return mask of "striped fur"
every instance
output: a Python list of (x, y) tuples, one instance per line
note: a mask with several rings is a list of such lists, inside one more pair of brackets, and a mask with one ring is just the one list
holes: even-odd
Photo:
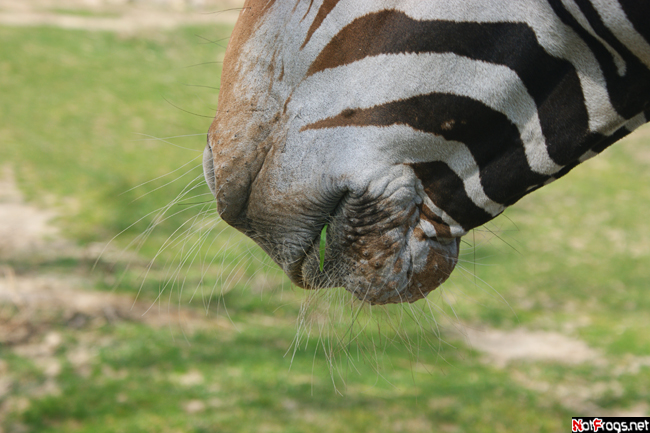
[[(247, 0), (226, 53), (218, 113), (211, 128), (205, 155), (206, 176), (224, 220), (248, 234), (270, 254), (296, 284), (308, 288), (342, 286), (370, 303), (411, 302), (424, 297), (446, 279), (456, 263), (459, 238), (471, 229), (489, 221), (526, 194), (561, 177), (578, 164), (594, 156), (650, 118), (650, 7), (647, 1), (568, 0)], [(317, 241), (322, 226), (329, 221), (328, 254), (324, 271), (319, 271)]]

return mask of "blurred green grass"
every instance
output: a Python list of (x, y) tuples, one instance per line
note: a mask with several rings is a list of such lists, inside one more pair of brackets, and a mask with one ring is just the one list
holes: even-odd
[[(13, 380), (11, 392), (0, 400), (28, 401), (5, 416), (5, 431), (62, 432), (266, 432), (421, 431), (462, 432), (561, 431), (576, 413), (553, 390), (562, 386), (585, 389), (584, 402), (606, 409), (629, 409), (650, 400), (650, 367), (626, 368), (629, 359), (650, 355), (648, 268), (650, 249), (647, 218), (650, 209), (648, 133), (641, 132), (508, 210), (504, 216), (466, 238), (460, 268), (447, 284), (429, 296), (430, 304), (358, 309), (343, 290), (317, 296), (295, 352), (296, 322), (305, 293), (291, 288), (277, 268), (248, 240), (219, 223), (211, 230), (209, 191), (200, 182), (154, 231), (138, 254), (146, 262), (164, 248), (144, 279), (144, 266), (127, 260), (100, 266), (92, 275), (96, 289), (130, 293), (166, 308), (187, 308), (230, 319), (231, 326), (186, 333), (126, 321), (80, 331), (60, 322), (51, 325), (65, 340), (53, 355), (62, 368), (55, 378), (5, 344), (0, 351)], [(131, 224), (171, 202), (195, 178), (201, 180), (200, 159), (206, 131), (217, 105), (220, 65), (230, 28), (188, 28), (126, 37), (108, 33), (39, 28), (0, 28), (0, 161), (14, 168), (21, 187), (33, 203), (57, 208), (65, 235), (83, 245), (111, 240), (122, 249), (145, 231), (152, 217)], [(454, 329), (457, 323), (505, 329), (520, 328), (561, 332), (581, 339), (602, 352), (602, 363), (576, 365), (516, 360), (503, 369), (484, 361)], [(24, 271), (55, 268), (65, 273), (84, 264), (65, 259), (46, 263), (36, 260), (9, 264)], [(97, 342), (87, 370), (73, 363), (75, 352), (87, 338)], [(55, 379), (59, 393), (35, 392)]]
[[(198, 29), (185, 29), (175, 34), (159, 32), (146, 37), (121, 37), (110, 33), (66, 31), (48, 28), (21, 30), (2, 28), (0, 32), (4, 47), (0, 56), (3, 71), (0, 75), (3, 97), (0, 103), (4, 122), (0, 132), (2, 159), (12, 161), (24, 188), (31, 198), (44, 201), (43, 192), (71, 199), (63, 224), (71, 236), (84, 242), (109, 238), (163, 203), (172, 199), (181, 189), (176, 185), (165, 191), (166, 196), (146, 196), (135, 199), (171, 180), (165, 178), (134, 189), (130, 189), (180, 168), (182, 164), (200, 157), (205, 141), (206, 124), (216, 108), (218, 90), (189, 87), (184, 84), (218, 87), (220, 70), (215, 53), (223, 49), (196, 36)], [(160, 141), (148, 140), (147, 133), (160, 137), (188, 135), (185, 140), (176, 140), (174, 144), (196, 150), (188, 151)], [(213, 29), (208, 35), (216, 40), (228, 36), (229, 29)], [(182, 169), (180, 173), (199, 166), (198, 161)], [(170, 176), (172, 180), (179, 178), (177, 172)], [(187, 112), (201, 113), (202, 117)], [(201, 173), (194, 170), (193, 177)]]

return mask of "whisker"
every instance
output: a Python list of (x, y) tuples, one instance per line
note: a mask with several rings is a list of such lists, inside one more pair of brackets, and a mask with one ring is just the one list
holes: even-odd
[(192, 112), (184, 109), (178, 106), (167, 99), (167, 98), (163, 97), (161, 98), (170, 105), (178, 109), (179, 110), (184, 112), (190, 114), (200, 117), (211, 119), (213, 119), (215, 115), (210, 116), (208, 115), (204, 115)]
[[(140, 187), (148, 184), (162, 178), (170, 175), (180, 170), (184, 167), (194, 162), (196, 158), (193, 158), (193, 159), (182, 165), (176, 169), (170, 172), (152, 179), (139, 184), (131, 188), (126, 190), (119, 194), (120, 196), (124, 194), (134, 190)], [(189, 171), (185, 173), (186, 175)], [(162, 185), (164, 186), (168, 185), (167, 183), (166, 185)], [(192, 168), (195, 169), (196, 167)]]

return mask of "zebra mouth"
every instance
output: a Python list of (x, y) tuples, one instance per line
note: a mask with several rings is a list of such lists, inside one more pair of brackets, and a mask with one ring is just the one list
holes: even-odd
[(411, 302), (421, 299), (438, 287), (449, 277), (457, 262), (460, 238), (442, 239), (434, 237), (426, 228), (427, 223), (421, 200), (413, 200), (406, 206), (399, 202), (392, 202), (384, 197), (378, 200), (348, 195), (330, 216), (324, 235), (321, 227), (295, 268), (292, 280), (305, 289), (321, 289), (344, 287), (357, 298), (372, 305)]
[(282, 195), (268, 188), (276, 183), (259, 175), (254, 185), (242, 181), (235, 176), (244, 176), (239, 172), (228, 172), (222, 157), (215, 165), (214, 150), (208, 146), (204, 152), (204, 168), (206, 180), (211, 191), (216, 196), (219, 213), (225, 221), (256, 241), (284, 271), (293, 283), (305, 289), (322, 289), (343, 287), (360, 300), (375, 305), (394, 303), (414, 302), (423, 298), (448, 278), (455, 266), (458, 255), (459, 238), (444, 239), (437, 235), (444, 232), (432, 227), (432, 214), (426, 210), (426, 195), (411, 166), (399, 165), (385, 168), (359, 182), (348, 181), (345, 177), (313, 182), (299, 191), (290, 190)]
[(449, 277), (457, 262), (459, 243), (459, 237), (448, 242), (427, 237), (417, 223), (415, 227), (408, 229), (408, 235), (401, 241), (394, 238), (391, 234), (355, 236), (335, 225), (328, 226), (324, 252), (322, 248), (323, 243), (319, 235), (299, 265), (301, 287), (308, 289), (325, 289), (337, 287), (344, 287), (358, 299), (373, 305), (395, 303), (414, 302), (423, 298), (438, 287)]
[[(408, 164), (384, 164), (357, 170), (340, 160), (326, 167), (319, 166), (322, 154), (314, 152), (298, 163), (284, 154), (285, 146), (267, 146), (273, 150), (267, 152), (245, 152), (246, 146), (255, 144), (258, 130), (255, 123), (244, 133), (219, 130), (216, 119), (210, 131), (210, 146), (204, 151), (204, 166), (207, 184), (216, 198), (218, 212), (222, 219), (254, 240), (284, 271), (293, 283), (305, 289), (320, 289), (343, 287), (360, 300), (375, 305), (394, 303), (414, 302), (424, 297), (447, 279), (455, 266), (458, 255), (458, 239), (450, 236), (446, 239), (439, 237), (452, 232), (438, 229), (431, 213), (425, 206), (429, 199), (414, 169)], [(269, 143), (284, 142), (284, 136), (268, 136)], [(321, 232), (326, 223), (325, 244), (321, 249)]]

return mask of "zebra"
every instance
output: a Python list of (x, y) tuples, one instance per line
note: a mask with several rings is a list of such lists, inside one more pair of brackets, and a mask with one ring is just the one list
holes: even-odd
[(224, 61), (218, 110), (209, 131), (204, 156), (204, 173), (222, 219), (258, 242), (299, 288), (316, 289), (341, 286), (369, 304), (416, 302), (447, 280), (457, 263), (461, 236), (493, 219), (524, 196), (560, 178), (577, 165), (593, 157), (650, 119), (650, 2), (620, 0), (247, 0), (231, 37)]

